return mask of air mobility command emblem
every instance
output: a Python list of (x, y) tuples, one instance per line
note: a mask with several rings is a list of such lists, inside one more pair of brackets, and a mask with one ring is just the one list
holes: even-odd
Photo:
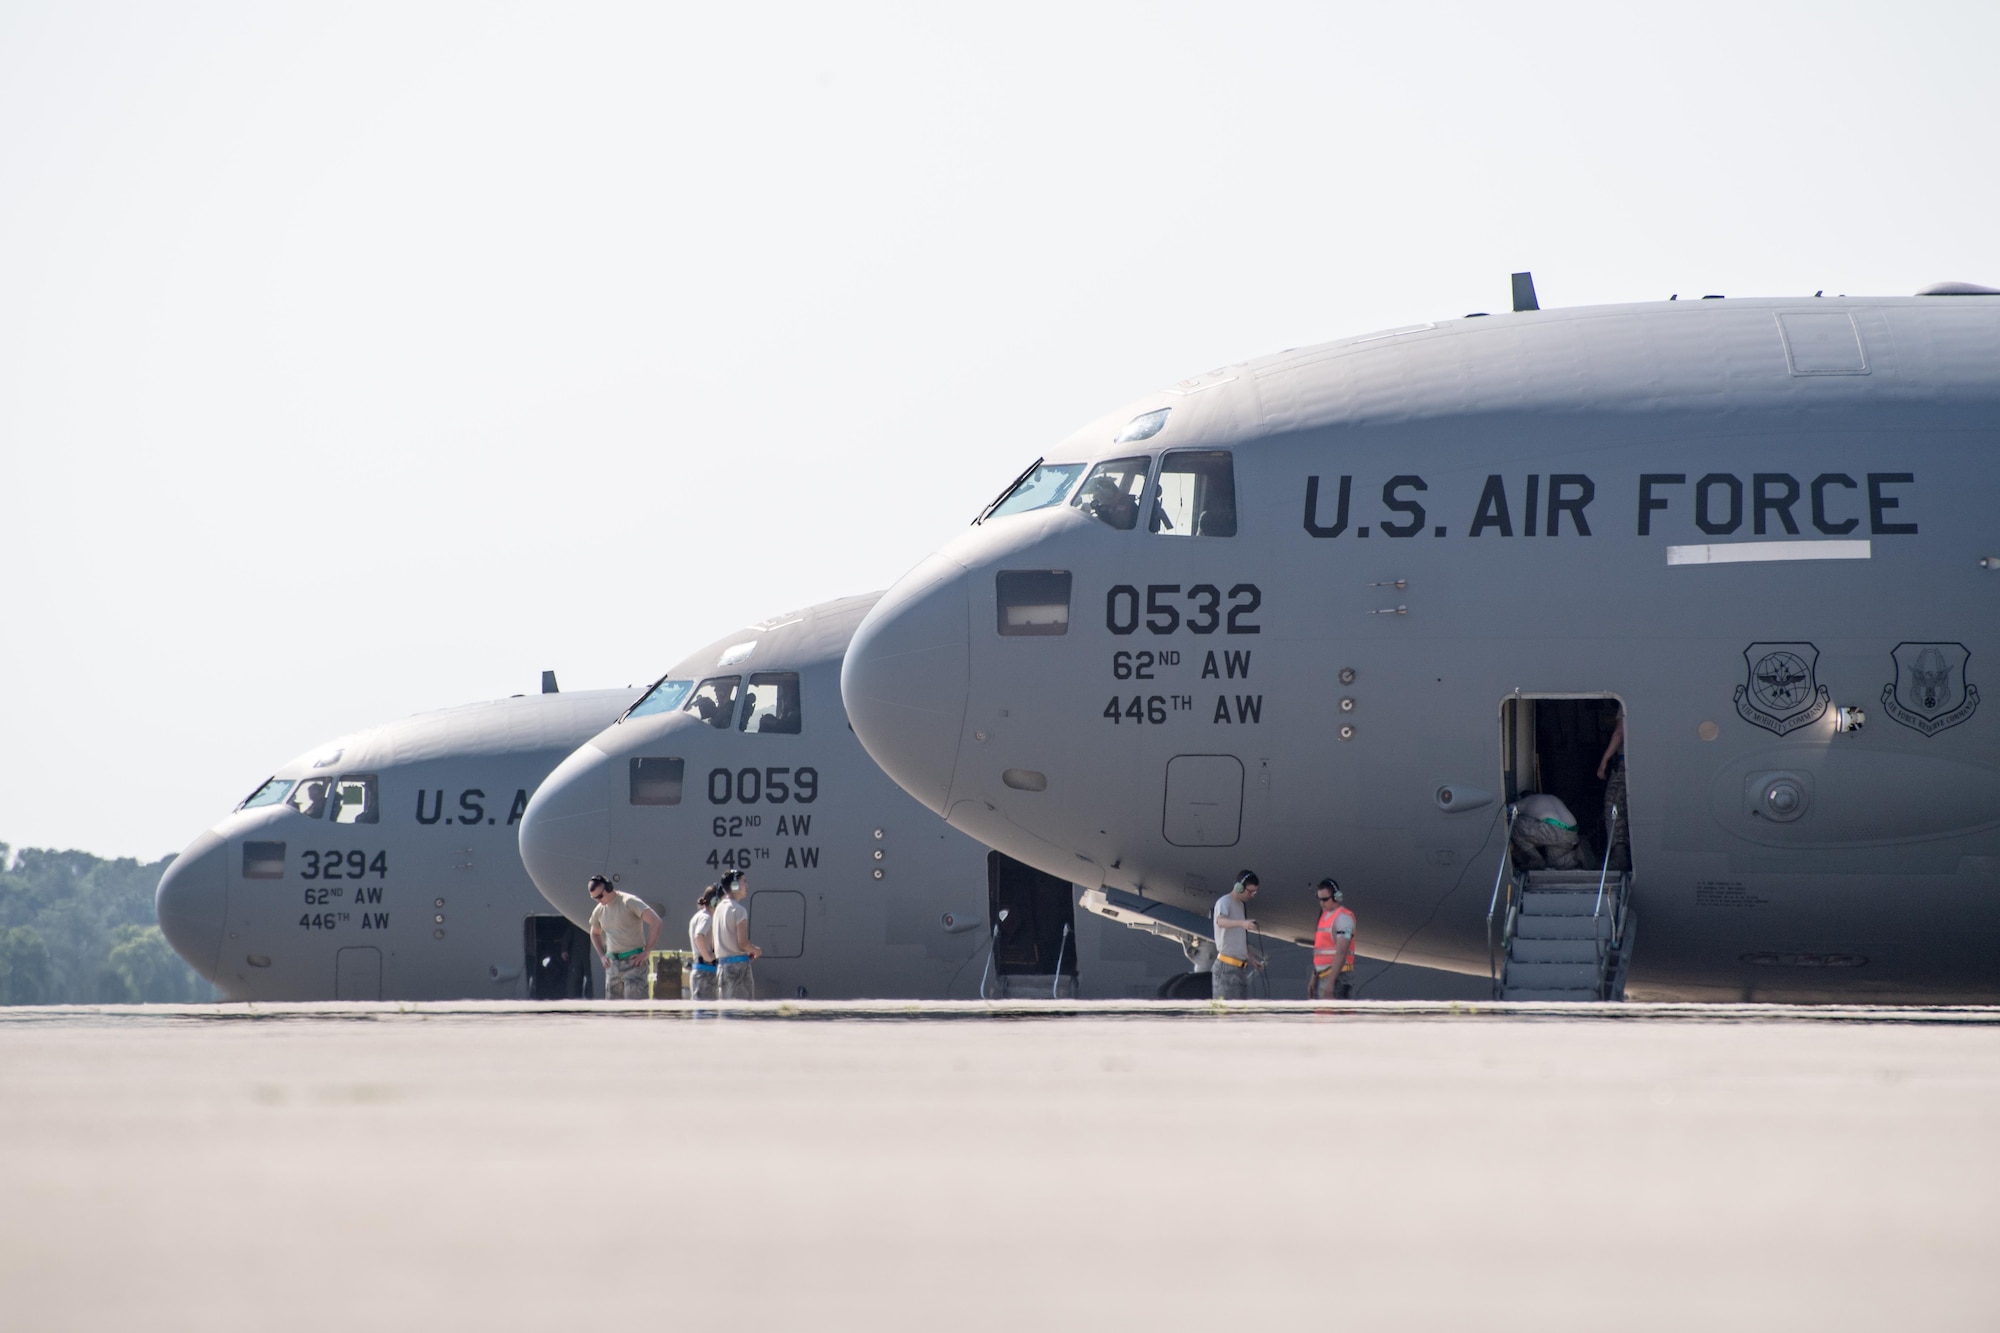
[(1892, 719), (1929, 737), (1965, 721), (1976, 711), (1980, 693), (1964, 678), (1970, 651), (1960, 643), (1901, 643), (1892, 652), (1897, 678), (1883, 689), (1882, 703)]
[(1735, 703), (1739, 716), (1752, 724), (1781, 736), (1819, 720), (1828, 708), (1829, 690), (1816, 682), (1817, 649), (1812, 643), (1753, 643), (1744, 652), (1747, 669), (1747, 683), (1736, 688)]

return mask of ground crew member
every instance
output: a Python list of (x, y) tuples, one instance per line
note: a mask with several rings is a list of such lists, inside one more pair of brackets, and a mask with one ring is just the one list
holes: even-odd
[(1248, 932), (1257, 928), (1257, 923), (1248, 917), (1246, 909), (1258, 891), (1259, 879), (1252, 871), (1245, 870), (1240, 873), (1231, 890), (1217, 899), (1212, 912), (1216, 957), (1210, 968), (1213, 998), (1224, 1000), (1248, 999), (1248, 984), (1252, 969), (1263, 970), (1265, 960), (1249, 948)]
[(717, 998), (724, 1000), (750, 1000), (755, 998), (751, 962), (761, 956), (761, 949), (749, 940), (749, 914), (744, 902), (747, 895), (746, 873), (739, 869), (726, 872), (719, 884), (721, 894), (713, 908), (713, 948), (717, 965)]
[(705, 888), (699, 898), (697, 910), (691, 918), (688, 927), (690, 947), (694, 955), (690, 976), (690, 998), (697, 1000), (712, 1000), (717, 998), (717, 971), (712, 936), (712, 906), (720, 892), (717, 886), (712, 885)]
[(1308, 982), (1308, 999), (1351, 999), (1354, 958), (1355, 913), (1344, 905), (1344, 896), (1336, 880), (1329, 877), (1320, 880), (1315, 890), (1320, 907), (1314, 942), (1313, 970)]
[(595, 875), (587, 882), (587, 889), (596, 905), (588, 923), (593, 946), (603, 963), (606, 978), (605, 999), (647, 999), (646, 957), (656, 941), (663, 922), (650, 906), (635, 895), (618, 890), (604, 876)]

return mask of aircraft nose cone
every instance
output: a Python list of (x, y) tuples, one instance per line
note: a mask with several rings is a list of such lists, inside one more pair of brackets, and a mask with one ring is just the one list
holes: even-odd
[(592, 875), (608, 873), (609, 843), (609, 801), (612, 793), (613, 761), (594, 745), (585, 744), (556, 767), (542, 783), (526, 808), (517, 834), (522, 862), (544, 897), (559, 909), (582, 902), (584, 882)]
[(933, 556), (891, 588), (865, 618), (851, 641), (842, 669), (842, 696), (850, 722), (867, 752), (891, 778), (937, 814), (947, 810), (969, 690), (969, 578), (965, 567), (943, 556)]
[(156, 889), (156, 913), (161, 931), (171, 947), (206, 979), (214, 981), (224, 930), (227, 898), (226, 877), (227, 842), (216, 834), (208, 831), (195, 840), (169, 865)]

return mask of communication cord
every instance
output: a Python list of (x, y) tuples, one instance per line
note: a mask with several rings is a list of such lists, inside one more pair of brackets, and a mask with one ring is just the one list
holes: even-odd
[(1009, 909), (1004, 908), (999, 911), (989, 939), (989, 952), (980, 982), (979, 995), (982, 1000), (987, 1000), (987, 982), (991, 972), (994, 954), (997, 949), (997, 936), (1000, 928), (1009, 915)]
[(1065, 921), (1051, 992), (1051, 999), (1059, 999), (1059, 989), (1061, 974), (1061, 969), (1066, 953), (1067, 942), (1071, 932), (1071, 923)]
[(1419, 922), (1415, 930), (1402, 937), (1402, 943), (1396, 946), (1396, 951), (1384, 969), (1354, 989), (1354, 995), (1359, 995), (1374, 983), (1375, 979), (1396, 965), (1396, 961), (1402, 958), (1402, 952), (1410, 946), (1410, 942), (1424, 932), (1424, 928), (1438, 918), (1438, 914), (1466, 881), (1466, 874), (1481, 856), (1486, 854), (1486, 846), (1494, 840), (1494, 828), (1509, 808), (1503, 805), (1493, 813), (1495, 814), (1486, 826), (1486, 837), (1480, 840), (1480, 848), (1467, 858), (1463, 870), (1458, 872), (1458, 879), (1452, 880), (1452, 886), (1444, 892), (1444, 896), (1430, 906), (1430, 914)]

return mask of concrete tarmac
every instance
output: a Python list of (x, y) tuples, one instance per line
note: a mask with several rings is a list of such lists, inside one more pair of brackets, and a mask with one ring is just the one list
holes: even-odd
[(1211, 1007), (1068, 1007), (1063, 1017), (923, 1022), (907, 1007), (768, 1006), (769, 1020), (692, 1018), (683, 1008), (365, 1005), (0, 1012), (0, 1323), (26, 1329), (980, 1329), (1364, 1327), (1399, 1329), (1987, 1329), (1999, 1324), (2000, 1014), (1987, 1010), (1797, 1010), (1606, 1006), (1588, 1012), (1359, 1005), (1222, 1016)]

